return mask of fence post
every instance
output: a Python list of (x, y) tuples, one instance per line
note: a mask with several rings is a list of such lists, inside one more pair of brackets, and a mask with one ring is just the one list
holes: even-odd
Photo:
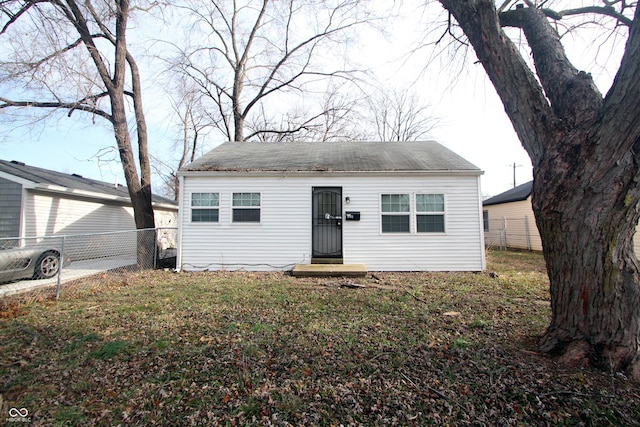
[(154, 254), (153, 269), (157, 269), (158, 267), (158, 240), (159, 232), (160, 228), (155, 227), (153, 235), (154, 243)]
[(528, 252), (532, 250), (531, 241), (530, 235), (529, 224), (528, 216), (526, 214), (524, 218), (525, 220), (525, 229)]
[(58, 300), (60, 295), (61, 285), (61, 277), (64, 261), (64, 256), (65, 236), (62, 236), (62, 241), (59, 260), (58, 273), (56, 291), (56, 300)]
[(502, 220), (502, 233), (504, 246), (504, 250), (506, 250), (508, 249), (508, 245), (507, 226), (507, 220), (503, 215)]

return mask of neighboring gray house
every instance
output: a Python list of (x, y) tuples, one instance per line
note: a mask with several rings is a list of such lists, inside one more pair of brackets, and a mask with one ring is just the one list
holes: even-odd
[[(21, 162), (0, 160), (0, 238), (69, 235), (129, 230), (135, 229), (132, 207), (126, 187), (86, 178), (79, 175), (62, 173), (27, 165)], [(177, 205), (174, 201), (153, 195), (153, 203), (156, 223), (157, 227), (176, 227), (177, 217)]]
[(295, 265), (330, 261), (347, 264), (365, 264), (370, 271), (390, 271), (479, 271), (485, 269), (480, 182), (481, 170), (437, 142), (373, 142), (275, 143), (227, 142), (188, 165), (179, 172), (181, 194), (178, 239), (178, 270), (291, 270)]

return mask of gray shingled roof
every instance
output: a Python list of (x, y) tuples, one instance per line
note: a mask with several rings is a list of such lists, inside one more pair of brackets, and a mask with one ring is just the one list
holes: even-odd
[[(129, 199), (129, 195), (127, 187), (120, 185), (116, 185), (83, 177), (76, 174), (68, 174), (50, 170), (27, 165), (21, 162), (13, 161), (0, 160), (0, 171), (34, 183), (45, 187), (53, 185), (70, 189)], [(175, 201), (159, 196), (153, 194), (153, 201), (157, 203), (166, 203), (176, 205)]]
[(483, 206), (487, 206), (518, 201), (522, 201), (527, 199), (531, 195), (532, 191), (532, 187), (533, 181), (529, 181), (528, 183), (522, 184), (507, 191), (502, 193), (483, 201)]
[(238, 172), (261, 171), (276, 171), (296, 172), (319, 171), (348, 172), (393, 171), (469, 171), (481, 173), (479, 168), (433, 140), (425, 142), (289, 142), (283, 143), (247, 142), (228, 142), (223, 144), (186, 166), (182, 171), (234, 171)]

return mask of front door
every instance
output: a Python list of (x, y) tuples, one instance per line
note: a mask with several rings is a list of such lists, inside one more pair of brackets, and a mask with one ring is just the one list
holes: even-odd
[(312, 247), (313, 245), (312, 257), (317, 258), (342, 258), (342, 187), (313, 187), (312, 226)]

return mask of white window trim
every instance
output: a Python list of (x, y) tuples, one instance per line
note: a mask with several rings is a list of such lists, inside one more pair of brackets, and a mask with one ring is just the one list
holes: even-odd
[[(189, 223), (196, 225), (205, 225), (220, 224), (220, 220), (221, 206), (220, 208), (221, 200), (221, 193), (212, 191), (194, 191), (189, 194)], [(218, 204), (215, 206), (193, 206), (193, 194), (218, 194)], [(218, 221), (193, 221), (193, 217), (192, 213), (195, 208), (195, 210), (214, 209), (218, 209)]]
[[(382, 193), (379, 193), (378, 203), (379, 215), (379, 231), (381, 235), (395, 235), (404, 236), (414, 234), (412, 233), (413, 225), (413, 221), (411, 213), (412, 209), (412, 202), (413, 198), (411, 193), (405, 192), (386, 192)], [(385, 195), (405, 195), (409, 196), (409, 212), (384, 212), (382, 205), (382, 197)], [(385, 216), (407, 216), (409, 219), (409, 230), (406, 232), (398, 232), (400, 231), (389, 232), (383, 231), (383, 224), (382, 217)]]
[[(378, 195), (378, 208), (379, 234), (387, 236), (405, 236), (409, 235), (416, 236), (421, 236), (446, 235), (448, 229), (447, 224), (448, 220), (447, 197), (446, 193), (442, 192), (380, 192)], [(426, 195), (429, 194), (438, 194), (443, 195), (444, 201), (444, 212), (418, 212), (416, 202), (417, 200), (416, 195)], [(382, 195), (398, 195), (403, 194), (409, 195), (410, 207), (408, 212), (382, 212)], [(444, 215), (444, 231), (440, 232), (417, 232), (417, 215), (431, 215)], [(409, 215), (409, 232), (384, 232), (382, 229), (382, 215)]]
[[(232, 191), (230, 195), (231, 198), (230, 203), (230, 220), (231, 224), (253, 225), (257, 225), (262, 224), (263, 218), (263, 196), (262, 192), (252, 191)], [(236, 194), (258, 194), (260, 198), (260, 206), (234, 206), (233, 201), (233, 196)], [(233, 216), (234, 218), (233, 211), (236, 209), (259, 209), (259, 221), (234, 221)]]
[[(445, 193), (436, 193), (432, 192), (426, 193), (422, 192), (414, 193), (414, 205), (411, 207), (415, 209), (414, 214), (416, 219), (415, 224), (415, 230), (416, 234), (421, 235), (442, 235), (446, 234), (447, 230), (447, 198)], [(443, 211), (439, 212), (425, 212), (417, 210), (417, 195), (443, 195)], [(430, 232), (418, 232), (417, 217), (419, 215), (443, 215), (443, 223), (444, 231)]]

